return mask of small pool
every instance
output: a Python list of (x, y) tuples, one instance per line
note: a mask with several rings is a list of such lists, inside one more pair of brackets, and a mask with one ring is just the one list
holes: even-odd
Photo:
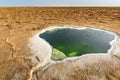
[(107, 53), (108, 49), (112, 48), (111, 47), (110, 42), (111, 41), (114, 39), (114, 35), (113, 35), (106, 31), (102, 30), (101, 30), (90, 28), (79, 29), (75, 28), (55, 28), (47, 30), (40, 34), (39, 33), (39, 37), (45, 40), (53, 47), (53, 51), (52, 55), (54, 56), (50, 57), (54, 60), (59, 60), (63, 59), (67, 57), (71, 57), (78, 56), (85, 54), (94, 53)]

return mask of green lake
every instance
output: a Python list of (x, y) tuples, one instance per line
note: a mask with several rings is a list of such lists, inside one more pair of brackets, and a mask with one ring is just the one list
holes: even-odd
[(81, 29), (69, 28), (54, 28), (56, 29), (52, 29), (45, 31), (46, 32), (40, 34), (39, 37), (45, 39), (53, 48), (53, 54), (52, 52), (53, 56), (51, 58), (54, 60), (61, 60), (67, 57), (71, 57), (78, 56), (85, 54), (94, 53), (106, 53), (111, 46), (110, 46), (109, 42), (113, 40), (114, 38), (115, 37), (111, 34), (107, 32), (101, 30), (97, 30), (90, 28)]

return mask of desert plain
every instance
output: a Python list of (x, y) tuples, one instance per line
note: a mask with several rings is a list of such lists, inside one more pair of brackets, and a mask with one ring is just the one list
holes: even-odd
[[(82, 56), (78, 59), (68, 61), (58, 62), (50, 65), (47, 69), (43, 70), (41, 67), (36, 70), (31, 74), (31, 69), (37, 65), (33, 65), (31, 58), (28, 57), (32, 55), (34, 55), (29, 53), (29, 49), (27, 47), (30, 38), (42, 30), (51, 27), (63, 26), (61, 27), (67, 26), (84, 27), (88, 26), (89, 27), (103, 29), (114, 32), (118, 34), (120, 34), (120, 8), (118, 7), (0, 7), (0, 80), (120, 80), (120, 54), (119, 52), (114, 54), (108, 55), (99, 54), (99, 55)], [(120, 45), (119, 41), (117, 45)]]

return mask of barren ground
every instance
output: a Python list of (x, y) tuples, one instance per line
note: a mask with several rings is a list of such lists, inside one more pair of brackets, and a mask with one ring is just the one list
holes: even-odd
[[(76, 26), (82, 27), (87, 26), (99, 28), (109, 30), (120, 34), (120, 8), (82, 8), (76, 7), (72, 8), (72, 7), (67, 8), (63, 7), (59, 8), (56, 7), (52, 8), (41, 8), (35, 7), (37, 8), (32, 7), (26, 8), (23, 7), (19, 8), (13, 7), (15, 8), (7, 8), (1, 7), (0, 10), (0, 80), (27, 80), (29, 77), (29, 73), (32, 66), (32, 65), (27, 63), (28, 59), (23, 58), (27, 55), (26, 46), (28, 43), (29, 38), (30, 38), (42, 29), (53, 26), (63, 26), (67, 25)], [(95, 80), (95, 77), (94, 79), (90, 78), (86, 78), (86, 75), (83, 75), (82, 78), (78, 76), (80, 75), (86, 71), (88, 71), (87, 75), (88, 74), (92, 74), (99, 75), (98, 77), (104, 76), (105, 75), (101, 73), (101, 74), (93, 69), (90, 69), (93, 71), (86, 70), (90, 68), (87, 68), (85, 71), (77, 69), (80, 67), (72, 65), (69, 63), (63, 63), (55, 65), (54, 65), (49, 68), (41, 74), (39, 72), (37, 78), (43, 80), (74, 80), (87, 80), (92, 79), (90, 80)], [(104, 79), (109, 80), (120, 80), (120, 60), (119, 58), (119, 62), (117, 58), (118, 64), (117, 68), (111, 68), (107, 70), (113, 69), (109, 71), (112, 76), (109, 76), (109, 73), (105, 73), (107, 74)], [(62, 73), (59, 74), (61, 75), (63, 74), (69, 77), (61, 78), (57, 75), (57, 70)], [(63, 72), (67, 69), (62, 69), (67, 66), (69, 65), (74, 67), (68, 67), (66, 73), (68, 70), (70, 74), (65, 74), (65, 72)], [(111, 65), (116, 66), (110, 62), (112, 60), (111, 55), (110, 57), (110, 61), (107, 62), (111, 64)], [(51, 75), (53, 69), (53, 73), (55, 73), (54, 68), (56, 71), (55, 77)], [(113, 71), (117, 75), (112, 74)], [(102, 60), (101, 61), (106, 59), (104, 57)], [(96, 80), (100, 80), (97, 77)], [(75, 68), (73, 69), (70, 68)]]

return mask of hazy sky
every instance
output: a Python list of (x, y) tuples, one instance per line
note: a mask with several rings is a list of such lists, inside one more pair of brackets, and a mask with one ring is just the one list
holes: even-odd
[(0, 0), (0, 6), (120, 6), (120, 0)]

